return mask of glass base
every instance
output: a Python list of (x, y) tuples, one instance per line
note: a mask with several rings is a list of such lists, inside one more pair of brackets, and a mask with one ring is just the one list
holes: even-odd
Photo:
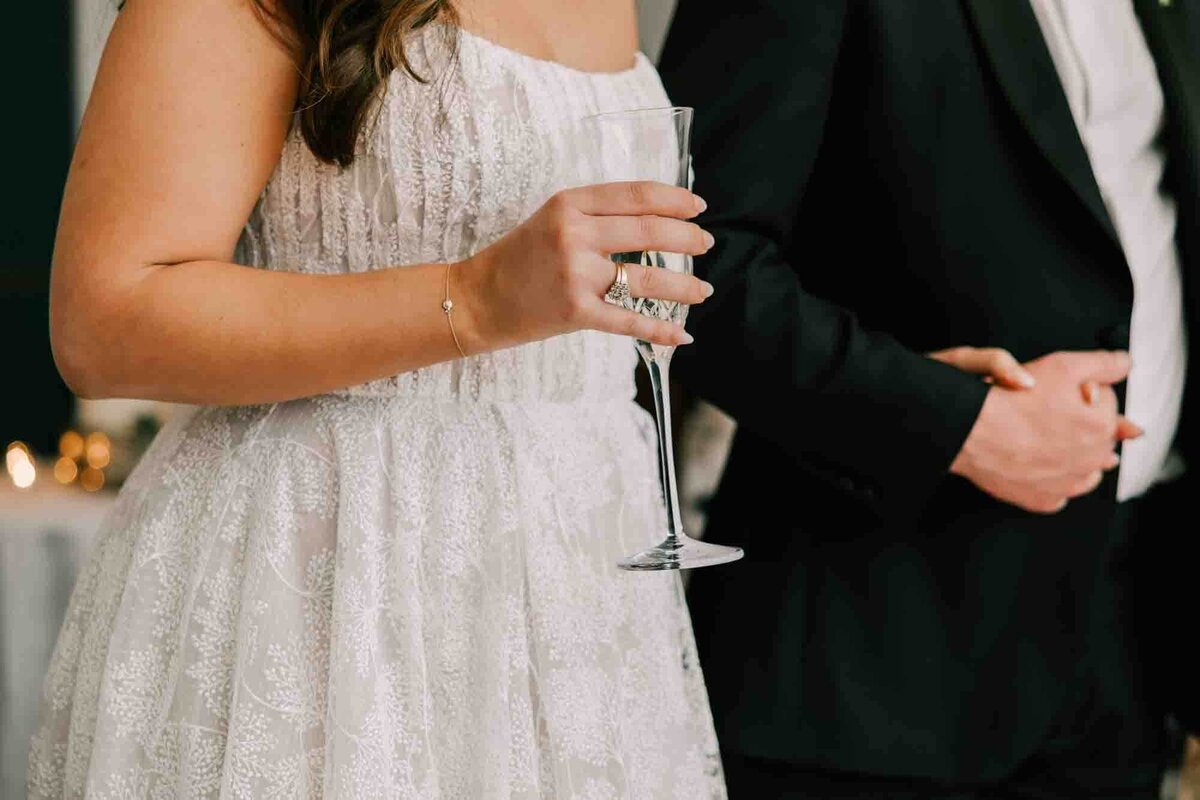
[(680, 539), (668, 539), (656, 547), (650, 548), (618, 562), (618, 567), (625, 570), (642, 571), (681, 570), (723, 564), (741, 559), (745, 553), (741, 548), (708, 543), (684, 537)]

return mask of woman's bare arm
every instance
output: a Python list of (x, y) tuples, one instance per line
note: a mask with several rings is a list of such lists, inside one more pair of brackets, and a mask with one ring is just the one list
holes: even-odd
[[(299, 77), (290, 55), (256, 16), (249, 0), (131, 0), (116, 23), (102, 61), (68, 178), (52, 272), (51, 335), (56, 363), (71, 388), (85, 397), (126, 396), (209, 404), (273, 402), (314, 394), (459, 357), (441, 306), (446, 265), (419, 265), (340, 275), (270, 272), (229, 263), (238, 237), (279, 156), (290, 122)], [(613, 270), (583, 256), (629, 234), (625, 215), (654, 216), (654, 224), (637, 228), (665, 248), (702, 252), (700, 229), (680, 220), (694, 216), (691, 196), (652, 187), (634, 193), (594, 190), (555, 201), (514, 235), (524, 238), (453, 267), (454, 321), (467, 352), (479, 352), (587, 327), (645, 334), (665, 342), (682, 342), (682, 331), (600, 304), (598, 296)], [(635, 288), (696, 303), (706, 293), (698, 281), (631, 274)], [(546, 274), (513, 276), (512, 259), (547, 252), (562, 257), (533, 259)]]

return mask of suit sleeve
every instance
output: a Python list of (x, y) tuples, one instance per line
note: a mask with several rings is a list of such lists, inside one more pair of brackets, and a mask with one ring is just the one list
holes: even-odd
[(943, 479), (975, 422), (989, 387), (978, 378), (914, 352), (885, 332), (863, 329), (852, 311), (806, 291), (804, 276), (808, 271), (838, 268), (831, 263), (790, 263), (783, 253), (821, 147), (838, 63), (850, 25), (846, 0), (746, 0), (720, 3), (681, 0), (659, 67), (672, 102), (695, 107), (693, 150), (697, 192), (708, 201), (709, 209), (698, 221), (716, 236), (717, 246), (696, 262), (697, 273), (715, 285), (715, 296), (691, 311), (687, 325), (697, 340), (677, 355), (677, 376), (688, 389), (733, 415), (741, 427), (789, 452), (799, 466), (884, 517), (917, 511)]

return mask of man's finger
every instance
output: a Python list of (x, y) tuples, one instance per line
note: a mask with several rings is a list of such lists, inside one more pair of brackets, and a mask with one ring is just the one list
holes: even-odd
[(1006, 350), (998, 348), (990, 348), (985, 351), (989, 360), (989, 372), (994, 375), (1002, 384), (1009, 388), (1031, 389), (1037, 384), (1033, 375), (1022, 366), (1013, 355)]
[(1144, 433), (1144, 429), (1125, 417), (1121, 416), (1118, 420), (1116, 435), (1116, 441), (1122, 441), (1140, 438)]
[(1086, 381), (1081, 386), (1083, 398), (1086, 404), (1091, 405), (1095, 405), (1098, 394), (1098, 385), (1093, 381)]
[(1019, 504), (1022, 508), (1033, 513), (1049, 515), (1059, 513), (1068, 505), (1068, 498), (1046, 495), (1042, 495), (1035, 498), (1031, 499)]
[(1078, 379), (1080, 383), (1091, 381), (1104, 385), (1109, 385), (1119, 383), (1127, 378), (1130, 367), (1129, 353), (1123, 351), (1081, 351), (1056, 354), (1063, 360), (1072, 375)]
[(1091, 493), (1100, 485), (1103, 479), (1103, 472), (1098, 470), (1089, 474), (1075, 485), (1068, 494), (1072, 498), (1086, 495)]
[(1032, 388), (1036, 383), (1032, 375), (1004, 348), (979, 348), (963, 346), (930, 353), (929, 357), (943, 362), (967, 372), (983, 375), (988, 382), (993, 382), (1010, 389)]

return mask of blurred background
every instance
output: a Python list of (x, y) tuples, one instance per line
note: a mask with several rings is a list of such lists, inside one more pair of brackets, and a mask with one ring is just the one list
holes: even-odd
[[(0, 204), (0, 442), (5, 449), (5, 471), (0, 474), (0, 798), (24, 797), (25, 756), (36, 715), (40, 683), (75, 575), (98, 524), (112, 501), (113, 472), (112, 443), (139, 414), (137, 407), (98, 404), (91, 408), (77, 402), (57, 376), (49, 348), (47, 311), (49, 264), (62, 189), (80, 114), (103, 39), (114, 12), (106, 0), (40, 0), (34, 3), (15, 3), (6, 12), (6, 30), (16, 33), (0, 52), (0, 62), (9, 75), (20, 76), (9, 89), (9, 108), (22, 110), (0, 124), (0, 141), (9, 158), (12, 180)], [(69, 456), (60, 462), (60, 443)], [(92, 437), (70, 433), (82, 429)]]

